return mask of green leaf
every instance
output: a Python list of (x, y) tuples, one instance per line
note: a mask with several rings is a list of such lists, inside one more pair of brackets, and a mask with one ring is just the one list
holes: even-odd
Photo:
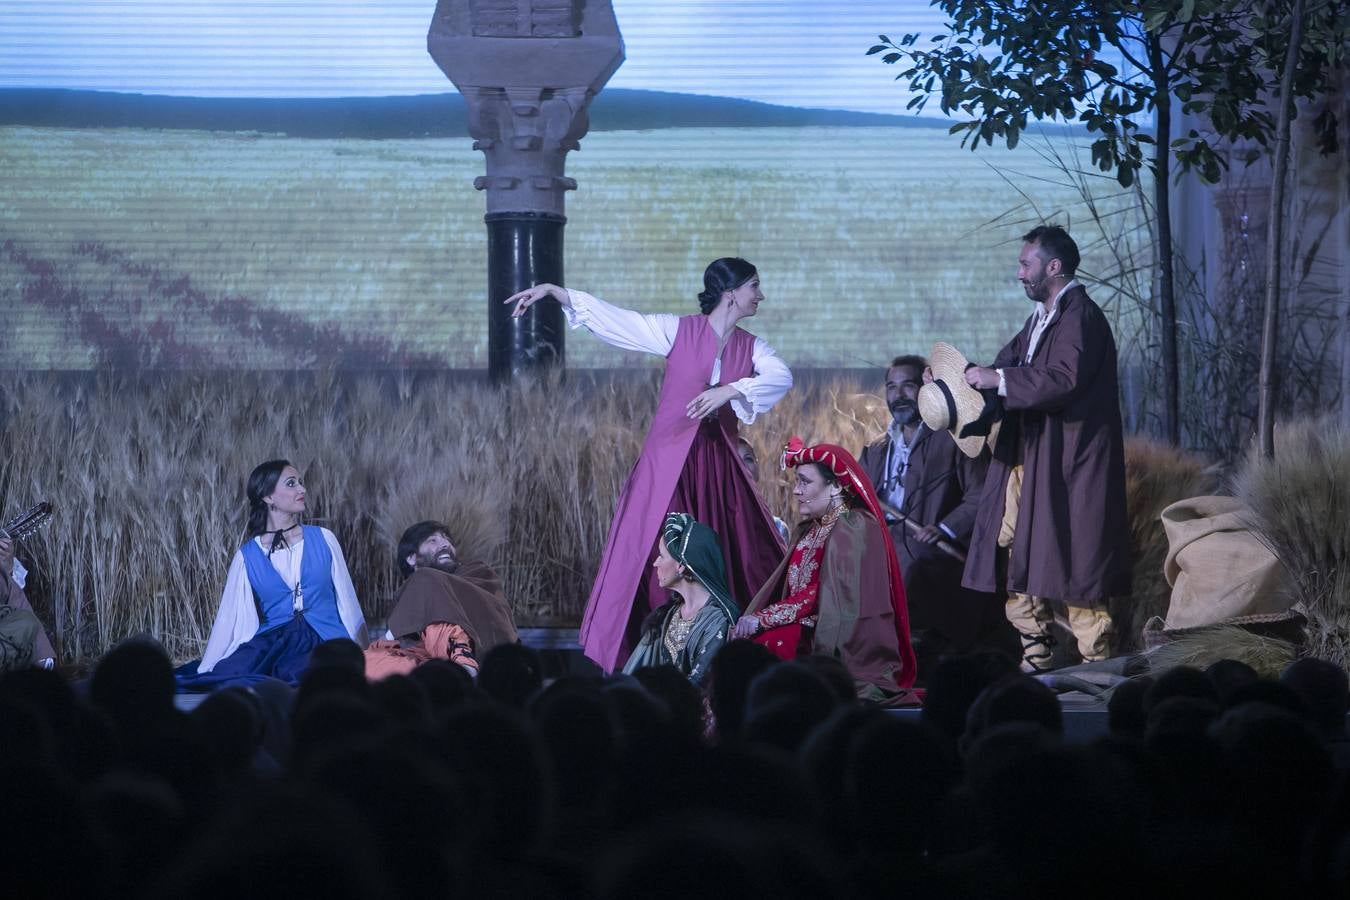
[(875, 45), (867, 50), (866, 55), (873, 55), (877, 53), (882, 52), (888, 49), (886, 45)]
[(1148, 32), (1155, 32), (1163, 28), (1169, 19), (1170, 10), (1163, 8), (1156, 10), (1147, 16), (1144, 21), (1144, 29)]
[(902, 58), (902, 54), (897, 52), (893, 52), (885, 55), (882, 59), (883, 62), (887, 64), (893, 64)]

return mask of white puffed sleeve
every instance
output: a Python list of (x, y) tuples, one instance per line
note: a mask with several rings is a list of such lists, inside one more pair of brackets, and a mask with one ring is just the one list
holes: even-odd
[(357, 643), (364, 648), (369, 642), (368, 634), (364, 616), (361, 610), (345, 559), (343, 551), (335, 535), (327, 529), (321, 527), (320, 529), (331, 553), (332, 559), (331, 571), (339, 616), (349, 636)]
[(663, 356), (668, 355), (673, 346), (680, 318), (670, 314), (645, 314), (614, 306), (585, 292), (567, 289), (572, 309), (563, 308), (569, 326), (573, 328), (584, 327), (604, 342), (621, 349), (652, 353)]
[(752, 352), (752, 362), (755, 375), (730, 383), (745, 399), (736, 398), (730, 402), (738, 418), (747, 425), (752, 424), (758, 415), (771, 409), (787, 392), (793, 386), (793, 378), (789, 368), (763, 339), (756, 337)]
[(246, 571), (242, 552), (236, 551), (231, 562), (215, 620), (198, 668), (199, 674), (211, 671), (218, 662), (233, 653), (240, 645), (253, 637), (257, 632), (259, 621)]

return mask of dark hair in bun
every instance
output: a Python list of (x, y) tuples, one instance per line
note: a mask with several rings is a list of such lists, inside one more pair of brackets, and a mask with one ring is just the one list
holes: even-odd
[(703, 275), (704, 289), (698, 296), (701, 313), (707, 315), (715, 309), (726, 291), (736, 289), (756, 276), (758, 272), (753, 265), (743, 259), (735, 257), (718, 258), (708, 265)]
[(259, 464), (249, 475), (246, 486), (246, 494), (249, 505), (246, 540), (267, 533), (268, 512), (265, 500), (275, 492), (281, 474), (291, 463), (285, 459), (276, 459)]

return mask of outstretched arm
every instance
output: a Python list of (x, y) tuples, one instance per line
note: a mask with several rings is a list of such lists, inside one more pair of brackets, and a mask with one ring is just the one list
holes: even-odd
[(604, 342), (621, 349), (652, 353), (664, 356), (670, 353), (678, 327), (678, 317), (666, 314), (648, 315), (612, 305), (583, 291), (566, 289), (550, 284), (541, 284), (506, 298), (505, 304), (516, 304), (511, 316), (518, 317), (533, 304), (548, 296), (560, 302), (570, 327), (584, 327)]
[(571, 309), (571, 301), (565, 289), (549, 283), (540, 283), (531, 288), (513, 294), (503, 302), (507, 305), (514, 304), (511, 316), (518, 319), (533, 304), (546, 297), (551, 297), (566, 309)]

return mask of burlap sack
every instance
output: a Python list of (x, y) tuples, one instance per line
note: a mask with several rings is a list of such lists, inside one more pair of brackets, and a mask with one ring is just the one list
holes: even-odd
[(1160, 516), (1170, 545), (1163, 572), (1172, 590), (1164, 631), (1172, 632), (1223, 624), (1271, 623), (1300, 617), (1283, 588), (1285, 575), (1276, 556), (1249, 531), (1246, 524), (1246, 509), (1236, 498), (1223, 496), (1200, 496), (1179, 501), (1165, 508)]

